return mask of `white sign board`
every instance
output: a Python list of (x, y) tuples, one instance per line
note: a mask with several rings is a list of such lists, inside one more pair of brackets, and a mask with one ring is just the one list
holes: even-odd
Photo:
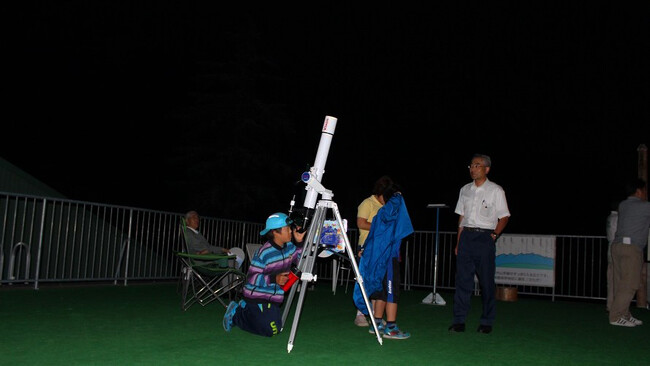
[(539, 286), (544, 287), (554, 287), (555, 250), (556, 236), (524, 235), (505, 234), (498, 238), (496, 245), (496, 269), (495, 280), (496, 284)]

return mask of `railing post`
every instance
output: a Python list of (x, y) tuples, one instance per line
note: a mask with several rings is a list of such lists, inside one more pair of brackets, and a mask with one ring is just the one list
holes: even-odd
[(404, 277), (403, 286), (405, 290), (410, 290), (411, 288), (409, 281), (411, 276), (409, 275), (410, 267), (409, 259), (410, 257), (408, 253), (409, 253), (409, 241), (407, 238), (406, 243), (406, 247), (404, 253), (405, 253), (404, 264), (404, 273), (405, 273)]
[(128, 265), (130, 257), (130, 247), (132, 230), (133, 218), (133, 209), (129, 209), (129, 227), (127, 236), (126, 255), (124, 274), (124, 286), (127, 286), (128, 278)]
[[(4, 243), (5, 239), (4, 235), (0, 235), (0, 286), (2, 285), (2, 281), (4, 272)], [(0, 232), (5, 232), (7, 227), (8, 212), (9, 204), (9, 197), (7, 194), (6, 199), (6, 204), (3, 211), (2, 216), (2, 229)]]
[[(128, 268), (130, 249), (131, 238), (133, 215), (133, 210), (129, 210), (129, 226), (127, 234), (127, 238), (122, 241), (120, 252), (120, 256), (118, 260), (118, 264), (115, 273), (114, 285), (116, 285), (118, 280), (120, 271), (123, 262), (124, 264), (124, 286), (127, 286), (128, 278)], [(125, 254), (126, 252), (126, 257), (124, 260)]]
[(47, 199), (43, 199), (43, 205), (41, 215), (40, 225), (38, 239), (38, 244), (36, 264), (36, 268), (34, 282), (34, 289), (38, 291), (38, 287), (40, 275), (40, 269), (41, 257), (43, 242), (44, 229), (46, 213), (47, 205)]

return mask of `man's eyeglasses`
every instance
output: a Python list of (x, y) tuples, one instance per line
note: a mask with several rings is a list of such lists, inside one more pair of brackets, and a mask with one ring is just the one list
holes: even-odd
[(478, 164), (470, 164), (472, 165), (468, 165), (467, 168), (470, 169), (474, 168), (477, 169), (482, 167), (486, 167), (485, 166)]

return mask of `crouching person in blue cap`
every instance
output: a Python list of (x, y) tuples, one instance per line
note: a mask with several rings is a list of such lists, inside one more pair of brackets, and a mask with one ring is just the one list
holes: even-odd
[(279, 334), (282, 328), (282, 312), (280, 307), (284, 300), (285, 292), (282, 287), (288, 280), (291, 267), (299, 263), (305, 232), (300, 233), (298, 227), (292, 228), (293, 221), (284, 213), (274, 213), (267, 218), (265, 228), (259, 233), (268, 239), (253, 257), (247, 275), (247, 281), (243, 289), (243, 300), (230, 303), (223, 318), (223, 327), (228, 332), (235, 326), (252, 333), (269, 337)]

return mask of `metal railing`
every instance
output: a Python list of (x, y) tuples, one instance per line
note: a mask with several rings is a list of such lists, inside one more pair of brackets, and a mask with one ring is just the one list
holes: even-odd
[[(512, 285), (507, 286), (517, 288), (519, 294), (524, 294), (544, 296), (589, 299), (605, 299), (607, 294), (606, 272), (608, 243), (605, 236), (581, 236), (560, 235), (556, 237), (555, 270), (555, 287)], [(403, 259), (406, 280), (405, 287), (433, 287), (433, 281), (434, 275), (433, 266), (435, 255), (435, 231), (417, 231), (405, 240), (405, 249)], [(436, 289), (454, 289), (456, 266), (454, 250), (457, 238), (457, 232), (439, 232), (439, 241), (437, 280)]]
[[(180, 251), (182, 243), (179, 225), (182, 214), (111, 205), (0, 192), (0, 285), (27, 284), (38, 290), (39, 283), (90, 282), (110, 281), (127, 285), (129, 281), (176, 280), (180, 274), (180, 264), (173, 252)], [(516, 286), (519, 293), (545, 296), (593, 299), (604, 299), (606, 295), (607, 242), (605, 236), (556, 236), (555, 288), (527, 286)], [(417, 231), (402, 241), (403, 285), (405, 289), (434, 287), (435, 231)], [(244, 249), (246, 243), (262, 243), (259, 233), (264, 224), (207, 217), (202, 217), (200, 230), (212, 244), (228, 248), (238, 247)], [(439, 232), (437, 289), (454, 289), (456, 232)], [(314, 270), (319, 278), (332, 279), (332, 259), (318, 259)], [(356, 252), (358, 237), (357, 229), (350, 229), (348, 235), (352, 246)]]
[[(33, 283), (36, 290), (40, 282), (123, 281), (125, 285), (130, 280), (160, 280), (177, 278), (180, 272), (179, 262), (173, 252), (182, 250), (181, 232), (179, 228), (181, 214), (68, 200), (0, 193), (0, 284)], [(203, 218), (201, 229), (208, 239), (225, 247), (242, 246), (247, 242), (258, 242), (262, 224), (208, 218)]]

